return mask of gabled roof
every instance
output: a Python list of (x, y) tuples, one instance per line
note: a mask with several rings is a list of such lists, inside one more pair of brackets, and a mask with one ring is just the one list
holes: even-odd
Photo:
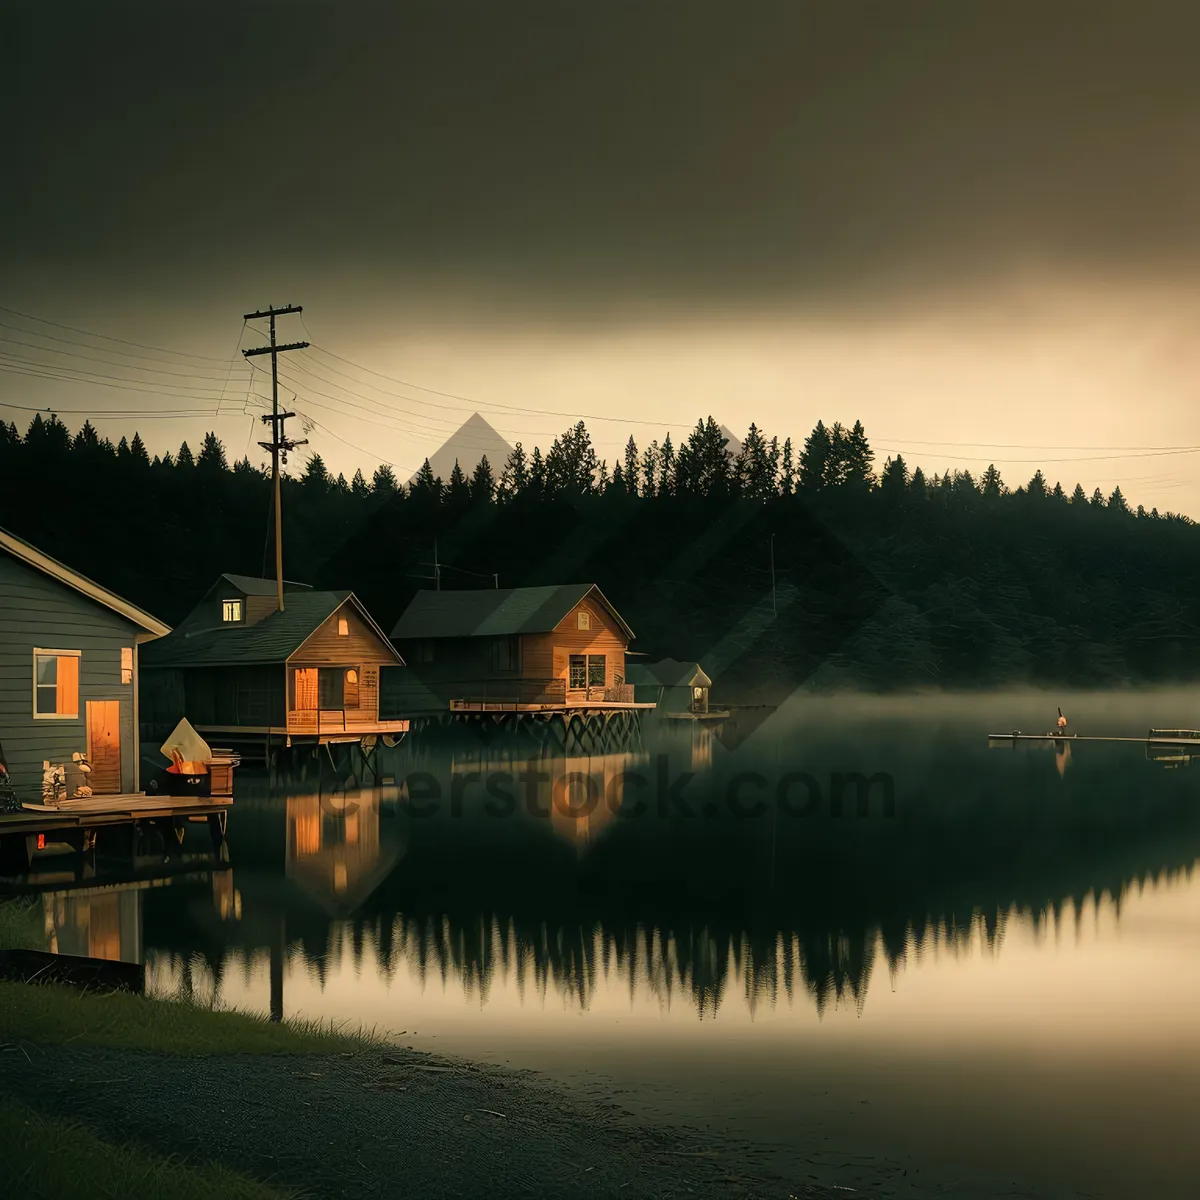
[[(272, 596), (277, 594), (277, 585), (275, 579), (266, 579), (231, 573), (225, 573), (220, 577), (245, 595)], [(284, 580), (284, 593), (300, 590), (310, 590), (312, 585)]]
[(606, 608), (629, 640), (635, 637), (624, 621), (594, 584), (575, 584), (505, 589), (449, 590), (422, 590), (416, 594), (392, 631), (394, 639), (485, 637), (550, 632), (584, 599), (593, 597)]
[(388, 648), (395, 650), (352, 592), (300, 590), (289, 595), (283, 612), (273, 612), (252, 625), (228, 624), (189, 632), (182, 628), (167, 637), (143, 647), (140, 659), (144, 665), (170, 667), (242, 665), (284, 663), (331, 616), (347, 602), (351, 602)]
[(170, 633), (170, 627), (121, 597), (61, 563), (15, 535), (0, 528), (0, 546), (15, 557), (121, 616), (159, 638)]
[(672, 659), (665, 659), (657, 662), (647, 663), (627, 664), (625, 675), (626, 682), (636, 685), (649, 685), (689, 687), (711, 687), (711, 680), (696, 662), (683, 662)]

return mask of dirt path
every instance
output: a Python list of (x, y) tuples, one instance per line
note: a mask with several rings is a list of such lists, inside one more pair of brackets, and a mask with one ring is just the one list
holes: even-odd
[(87, 1047), (32, 1047), (0, 1055), (0, 1091), (56, 1115), (78, 1118), (112, 1141), (140, 1140), (161, 1152), (211, 1160), (324, 1197), (487, 1198), (530, 1197), (630, 1200), (677, 1197), (747, 1197), (846, 1200), (850, 1193), (819, 1188), (811, 1179), (782, 1179), (767, 1166), (763, 1148), (688, 1130), (646, 1127), (620, 1108), (565, 1094), (533, 1075), (406, 1052), (365, 1049), (352, 1055), (185, 1057)]

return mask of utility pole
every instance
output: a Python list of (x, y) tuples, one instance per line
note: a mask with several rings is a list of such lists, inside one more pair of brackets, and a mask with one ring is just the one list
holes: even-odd
[(260, 446), (270, 451), (272, 459), (272, 478), (274, 499), (275, 559), (278, 610), (283, 611), (284, 605), (282, 549), (280, 463), (281, 457), (285, 464), (287, 451), (308, 443), (306, 439), (295, 441), (287, 439), (284, 432), (286, 420), (297, 415), (292, 412), (279, 413), (277, 357), (279, 353), (307, 348), (309, 343), (304, 341), (282, 345), (276, 343), (276, 316), (302, 312), (302, 306), (288, 306), (277, 309), (270, 305), (267, 310), (244, 315), (245, 322), (269, 316), (270, 326), (269, 346), (244, 350), (243, 355), (248, 358), (269, 353), (271, 357), (272, 389), (272, 413), (262, 415), (262, 421), (271, 425), (272, 437), (270, 442), (259, 442)]
[(770, 536), (770, 558), (771, 574), (773, 615), (777, 616), (776, 594), (775, 571), (773, 548), (774, 540), (774, 532)]

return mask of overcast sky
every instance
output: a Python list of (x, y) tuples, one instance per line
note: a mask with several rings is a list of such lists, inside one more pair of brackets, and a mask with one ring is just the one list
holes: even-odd
[[(282, 339), (308, 338), (323, 349), (288, 358), (292, 405), (317, 423), (308, 437), (335, 470), (373, 469), (380, 456), (409, 471), (476, 407), (511, 441), (542, 442), (583, 413), (610, 463), (625, 438), (678, 437), (707, 412), (740, 433), (752, 418), (780, 437), (802, 438), (816, 420), (863, 420), (882, 459), (898, 450), (930, 472), (997, 464), (1014, 485), (1043, 463), (1047, 476), (1200, 516), (1197, 454), (1171, 451), (1199, 444), (1200, 136), (1199, 5), (1192, 3), (774, 3), (646, 2), (217, 3), (5, 6), (0, 19), (0, 96), (5, 117), (0, 306), (49, 321), (178, 352), (175, 357), (92, 338), (0, 311), (0, 403), (57, 406), (71, 426), (108, 411), (157, 413), (96, 421), (113, 439), (137, 425), (154, 451), (215, 428), (236, 456), (259, 437), (246, 396), (267, 394), (235, 352), (261, 340), (240, 318), (267, 303), (303, 303), (305, 322), (281, 321)], [(23, 426), (29, 412), (0, 409)]]

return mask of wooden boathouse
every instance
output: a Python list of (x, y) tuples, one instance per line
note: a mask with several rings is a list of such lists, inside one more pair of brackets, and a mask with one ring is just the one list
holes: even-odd
[(637, 707), (632, 686), (626, 680), (625, 655), (634, 635), (615, 608), (593, 583), (505, 589), (419, 590), (393, 629), (392, 638), (403, 654), (423, 702), (449, 711), (547, 711), (584, 708)]
[(265, 748), (267, 755), (275, 744), (353, 742), (405, 732), (407, 720), (381, 720), (379, 713), (380, 675), (385, 668), (404, 665), (400, 655), (352, 591), (320, 591), (301, 584), (284, 584), (284, 608), (279, 609), (275, 581), (232, 574), (222, 575), (187, 618), (169, 636), (162, 638), (142, 661), (143, 737), (162, 737), (185, 715), (199, 733), (233, 745)]
[(710, 689), (713, 682), (698, 663), (664, 659), (656, 662), (640, 662), (630, 665), (627, 672), (628, 681), (634, 685), (636, 698), (656, 704), (656, 715), (663, 718), (706, 720), (729, 716), (728, 712), (710, 709)]
[[(65, 798), (88, 791), (96, 797), (118, 797), (139, 791), (139, 711), (138, 660), (145, 647), (170, 632), (166, 624), (7, 531), (0, 530), (0, 757), (18, 800), (39, 804), (43, 801), (48, 762), (55, 777), (56, 798)], [(82, 771), (78, 756), (86, 759), (91, 771)]]
[(388, 710), (408, 713), (425, 733), (464, 724), (485, 738), (512, 735), (552, 750), (600, 753), (640, 744), (640, 710), (653, 708), (653, 703), (638, 702), (626, 677), (625, 658), (633, 632), (599, 589), (593, 583), (505, 589), (419, 591), (396, 624), (392, 637), (404, 656), (409, 670), (393, 673), (394, 687), (389, 689)]

